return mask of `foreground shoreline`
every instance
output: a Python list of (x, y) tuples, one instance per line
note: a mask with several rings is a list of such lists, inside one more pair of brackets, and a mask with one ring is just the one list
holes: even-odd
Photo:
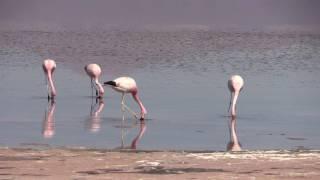
[(320, 150), (304, 150), (298, 151), (278, 150), (256, 151), (226, 152), (194, 151), (146, 151), (116, 150), (66, 148), (32, 149), (24, 148), (0, 148), (0, 179), (160, 179), (164, 178), (185, 179), (288, 179), (320, 179)]

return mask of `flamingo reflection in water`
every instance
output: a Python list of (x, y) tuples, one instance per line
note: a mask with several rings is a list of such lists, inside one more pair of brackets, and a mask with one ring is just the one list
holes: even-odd
[(227, 145), (227, 151), (242, 151), (241, 145), (238, 138), (236, 128), (236, 118), (235, 116), (231, 116), (231, 119), (229, 123), (228, 124), (230, 136), (230, 139)]
[[(117, 128), (121, 128), (121, 146), (119, 147), (114, 148), (117, 149), (136, 149), (137, 147), (138, 142), (139, 142), (145, 133), (147, 128), (145, 120), (141, 120), (138, 122), (139, 121), (134, 121), (134, 123), (130, 125), (131, 124), (125, 124), (125, 118), (124, 113), (123, 111), (122, 122), (120, 126), (114, 126)], [(124, 141), (125, 137), (128, 132), (129, 129), (134, 128), (138, 125), (139, 122), (140, 126), (139, 131), (138, 133), (134, 139), (132, 141), (130, 146), (125, 146), (125, 142)]]
[(145, 121), (140, 121), (140, 126), (139, 133), (137, 135), (133, 140), (131, 144), (131, 149), (135, 149), (137, 148), (137, 144), (145, 133), (145, 132), (147, 128)]
[(88, 125), (89, 123), (88, 129), (92, 132), (98, 132), (100, 130), (101, 126), (100, 124), (101, 120), (100, 114), (102, 111), (104, 107), (104, 103), (103, 99), (99, 98), (96, 98), (96, 102), (94, 103), (93, 104), (93, 100), (91, 104), (90, 115), (89, 119)]
[(54, 120), (54, 119), (55, 101), (52, 99), (48, 101), (48, 105), (45, 111), (45, 114), (43, 124), (42, 134), (44, 138), (49, 138), (53, 137), (55, 133)]

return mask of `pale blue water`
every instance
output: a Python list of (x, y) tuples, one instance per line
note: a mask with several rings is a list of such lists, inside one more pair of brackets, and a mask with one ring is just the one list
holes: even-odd
[[(320, 34), (259, 32), (173, 31), (137, 31), (111, 30), (103, 32), (46, 32), (32, 31), (0, 32), (0, 146), (19, 147), (59, 147), (63, 146), (114, 149), (129, 146), (139, 132), (140, 122), (131, 118), (130, 114), (126, 114), (123, 122), (120, 106), (120, 95), (107, 87), (104, 99), (104, 106), (98, 118), (90, 118), (92, 102), (89, 80), (83, 68), (88, 63), (100, 63), (103, 69), (102, 82), (124, 75), (134, 77), (138, 83), (140, 96), (148, 111), (145, 132), (137, 144), (137, 150), (225, 150), (229, 139), (227, 110), (229, 98), (229, 92), (226, 84), (229, 76), (236, 73), (242, 75), (245, 80), (245, 86), (240, 96), (238, 104), (237, 133), (243, 149), (297, 149), (301, 148), (320, 149), (320, 95)], [(49, 139), (43, 136), (45, 114), (48, 105), (41, 63), (46, 57), (57, 60), (57, 69), (54, 77), (58, 93), (53, 116), (54, 135)], [(139, 110), (130, 96), (126, 96), (127, 102), (132, 109)]]

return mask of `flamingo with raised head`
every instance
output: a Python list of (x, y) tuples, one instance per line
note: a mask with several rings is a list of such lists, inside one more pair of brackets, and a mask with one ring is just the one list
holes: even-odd
[[(53, 72), (55, 71), (56, 67), (56, 63), (55, 61), (50, 59), (45, 59), (47, 60), (44, 60), (42, 65), (45, 75), (47, 76), (46, 81), (48, 93), (48, 99), (54, 99), (57, 93), (55, 88), (52, 76), (53, 76)], [(48, 83), (49, 81), (49, 85)]]
[(231, 107), (231, 114), (232, 116), (236, 116), (236, 105), (239, 94), (243, 87), (244, 83), (244, 81), (242, 77), (238, 75), (232, 75), (228, 81), (228, 87), (231, 93), (230, 97), (229, 112)]
[(138, 88), (136, 82), (133, 78), (129, 77), (121, 77), (117, 78), (112, 81), (104, 82), (104, 85), (109, 85), (115, 90), (118, 92), (122, 93), (122, 101), (121, 99), (122, 111), (123, 111), (126, 109), (137, 118), (138, 118), (137, 114), (130, 109), (125, 103), (125, 94), (127, 93), (131, 93), (134, 100), (136, 101), (140, 108), (141, 112), (141, 116), (140, 120), (144, 120), (145, 116), (147, 113), (147, 111), (140, 99), (138, 95)]
[(97, 64), (90, 64), (86, 65), (84, 69), (85, 69), (86, 73), (87, 73), (91, 80), (91, 89), (93, 90), (94, 86), (96, 90), (96, 95), (98, 98), (102, 98), (104, 94), (104, 89), (102, 85), (99, 81), (99, 77), (100, 77), (102, 72), (100, 66)]

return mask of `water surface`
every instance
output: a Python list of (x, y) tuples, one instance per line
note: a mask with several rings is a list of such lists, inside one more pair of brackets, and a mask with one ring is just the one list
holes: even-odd
[[(54, 32), (32, 31), (0, 31), (0, 77), (2, 84), (0, 88), (0, 145), (9, 147), (48, 146), (58, 147), (63, 146), (116, 149), (121, 148), (132, 148), (132, 141), (137, 149), (183, 150), (226, 150), (229, 139), (228, 121), (230, 121), (227, 111), (229, 96), (227, 85), (228, 77), (233, 74), (241, 74), (245, 80), (245, 85), (238, 102), (237, 133), (243, 149), (319, 149), (320, 103), (320, 34), (315, 33), (291, 32), (229, 32), (205, 30), (181, 30), (167, 31), (114, 29), (106, 31)], [(121, 112), (120, 95), (107, 87), (103, 102), (97, 102), (91, 98), (90, 82), (83, 68), (88, 63), (99, 63), (103, 69), (102, 82), (124, 75), (134, 77), (138, 83), (140, 96), (148, 111), (147, 121), (142, 125), (132, 118), (130, 114)], [(45, 84), (41, 64), (44, 58), (51, 58), (57, 60), (57, 69), (54, 77), (58, 93), (51, 116), (52, 104), (47, 101)], [(127, 104), (136, 111), (140, 111), (130, 96), (126, 96)], [(140, 133), (141, 138), (135, 142)], [(103, 106), (98, 113), (99, 105)]]

